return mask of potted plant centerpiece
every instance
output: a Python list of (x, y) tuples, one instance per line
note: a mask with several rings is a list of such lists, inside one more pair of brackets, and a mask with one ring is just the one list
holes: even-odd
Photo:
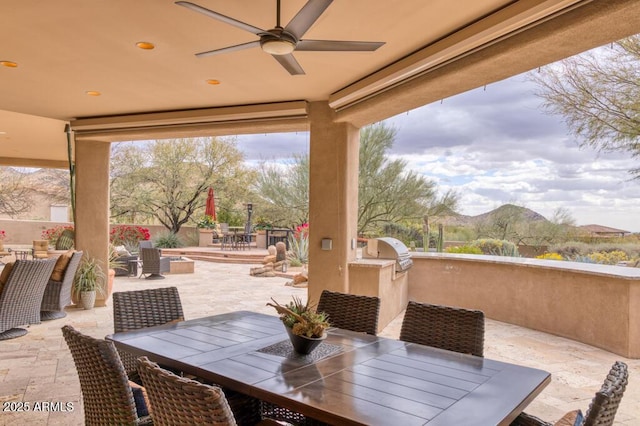
[(205, 215), (201, 220), (197, 222), (196, 226), (198, 230), (199, 240), (199, 246), (206, 247), (214, 241), (218, 239), (217, 228), (217, 222), (209, 215)]
[(303, 303), (299, 297), (293, 296), (292, 301), (285, 305), (281, 305), (272, 298), (273, 303), (267, 303), (268, 306), (274, 307), (279, 314), (282, 321), (288, 334), (295, 351), (302, 354), (310, 354), (326, 337), (326, 330), (330, 325), (327, 320), (324, 312), (316, 312), (315, 308), (309, 306), (309, 302)]
[(91, 309), (94, 307), (96, 296), (98, 292), (102, 295), (104, 293), (102, 284), (106, 278), (101, 266), (96, 259), (89, 257), (85, 254), (78, 268), (74, 281), (74, 290), (80, 297), (81, 306), (85, 309)]

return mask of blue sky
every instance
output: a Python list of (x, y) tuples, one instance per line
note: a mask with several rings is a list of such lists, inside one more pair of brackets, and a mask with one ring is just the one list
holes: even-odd
[[(541, 107), (541, 99), (534, 94), (536, 87), (524, 74), (401, 114), (385, 121), (397, 129), (396, 141), (390, 153), (392, 158), (401, 158), (407, 161), (409, 168), (436, 182), (440, 191), (455, 189), (460, 195), (460, 214), (479, 215), (506, 203), (513, 203), (527, 207), (550, 219), (557, 208), (565, 208), (579, 225), (598, 224), (640, 233), (637, 217), (640, 207), (640, 180), (630, 180), (629, 170), (640, 165), (626, 153), (603, 154), (589, 148), (581, 149), (562, 121), (562, 117), (545, 114)], [(306, 132), (285, 134), (248, 135), (238, 136), (238, 145), (252, 164), (261, 159), (272, 161), (308, 151), (309, 137)]]

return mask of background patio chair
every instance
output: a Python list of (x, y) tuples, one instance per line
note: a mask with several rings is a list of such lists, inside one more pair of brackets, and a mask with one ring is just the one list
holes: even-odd
[(55, 263), (54, 270), (49, 279), (43, 296), (40, 311), (41, 320), (50, 320), (62, 318), (67, 315), (64, 309), (72, 303), (71, 295), (74, 278), (83, 255), (83, 251), (77, 251), (72, 254), (68, 260), (63, 273), (58, 281), (56, 271), (60, 263), (64, 258), (64, 254), (57, 258)]
[(147, 357), (140, 357), (138, 361), (138, 371), (148, 395), (153, 412), (154, 425), (184, 425), (209, 424), (240, 425), (257, 424), (256, 419), (261, 425), (280, 424), (268, 421), (260, 421), (260, 416), (257, 405), (254, 412), (245, 411), (234, 414), (224, 392), (220, 387), (204, 384), (197, 381), (179, 376), (162, 368), (153, 362), (149, 361)]
[(153, 242), (150, 240), (142, 240), (144, 241), (139, 241), (138, 248), (139, 246), (139, 252), (140, 252), (142, 248), (153, 248)]
[[(600, 389), (595, 395), (591, 402), (582, 422), (576, 424), (583, 426), (606, 426), (613, 425), (615, 416), (628, 382), (628, 369), (626, 364), (617, 360), (611, 368)], [(515, 421), (511, 423), (511, 426), (552, 426), (552, 424), (523, 412), (519, 416)], [(571, 416), (576, 412), (566, 413)]]
[(49, 257), (48, 251), (49, 245), (49, 240), (33, 240), (32, 251), (32, 255), (33, 259), (45, 259)]
[(75, 235), (74, 231), (69, 229), (64, 229), (56, 241), (55, 250), (68, 250), (74, 247), (75, 241)]
[[(114, 332), (116, 333), (165, 324), (172, 322), (184, 321), (184, 314), (179, 293), (176, 287), (159, 288), (112, 293), (113, 303)], [(118, 349), (125, 371), (131, 380), (138, 382), (136, 356), (128, 352)]]
[(427, 304), (410, 301), (407, 306), (401, 329), (400, 340), (421, 344), (448, 350), (483, 357), (484, 335), (485, 324), (483, 311), (471, 310), (455, 307)]
[(231, 232), (229, 228), (229, 223), (220, 223), (221, 237), (221, 250), (227, 249), (231, 250), (235, 249), (236, 245), (235, 237), (235, 233)]
[[(84, 411), (85, 425), (130, 425), (153, 424), (150, 417), (138, 414), (133, 391), (115, 347), (112, 342), (94, 338), (80, 333), (71, 326), (67, 325), (62, 328), (62, 333), (72, 355), (80, 381)], [(139, 404), (138, 410), (143, 411)]]
[(40, 308), (47, 283), (55, 265), (56, 258), (41, 260), (16, 260), (12, 266), (7, 265), (3, 268), (11, 268), (6, 283), (0, 292), (0, 340), (12, 339), (27, 334), (27, 330), (19, 327), (20, 326), (40, 323)]
[(161, 251), (157, 248), (141, 248), (140, 257), (142, 261), (142, 271), (140, 277), (145, 276), (146, 279), (162, 279), (166, 278), (161, 274), (170, 271), (170, 259), (167, 257), (161, 257)]
[(348, 294), (323, 290), (321, 294), (317, 308), (317, 312), (325, 312), (328, 316), (328, 320), (332, 327), (342, 328), (358, 332), (362, 332), (373, 335), (377, 335), (378, 320), (380, 305), (380, 299), (377, 297)]

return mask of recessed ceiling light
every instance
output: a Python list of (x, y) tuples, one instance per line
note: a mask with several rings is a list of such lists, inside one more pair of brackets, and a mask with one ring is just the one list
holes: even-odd
[(10, 61), (0, 61), (0, 64), (6, 67), (13, 68), (17, 67), (18, 65), (17, 63)]
[(86, 94), (90, 96), (99, 96), (102, 94), (98, 91), (86, 91)]
[(206, 84), (215, 85), (219, 85), (221, 82), (219, 80), (213, 79), (209, 79), (205, 81), (208, 83)]
[(5, 131), (0, 131), (0, 135), (4, 135), (8, 133)]
[(142, 42), (137, 42), (136, 45), (138, 48), (146, 50), (151, 50), (155, 48), (155, 46), (153, 43), (144, 41), (140, 41)]

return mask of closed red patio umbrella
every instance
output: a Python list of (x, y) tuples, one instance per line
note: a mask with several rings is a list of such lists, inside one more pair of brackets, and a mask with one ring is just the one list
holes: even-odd
[(210, 187), (208, 193), (205, 210), (205, 215), (210, 216), (211, 216), (213, 220), (216, 220), (215, 204), (214, 195), (214, 191), (212, 187)]

